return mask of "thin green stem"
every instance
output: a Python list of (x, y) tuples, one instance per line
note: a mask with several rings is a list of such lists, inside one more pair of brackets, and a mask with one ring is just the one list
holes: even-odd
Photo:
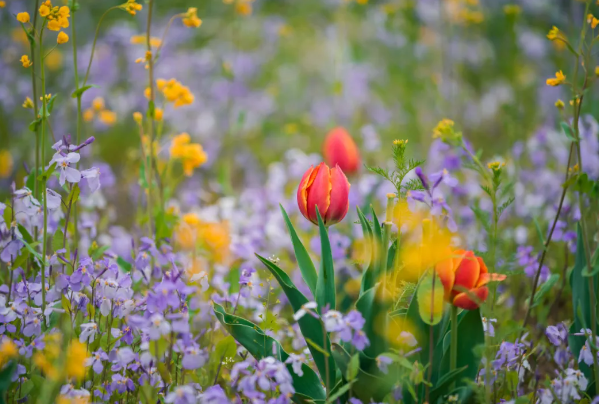
[(101, 16), (101, 17), (98, 23), (95, 33), (94, 39), (92, 44), (92, 48), (90, 58), (87, 69), (82, 86), (83, 87), (86, 85), (89, 75), (94, 55), (96, 43), (98, 38), (99, 30), (103, 20), (108, 13), (113, 10), (116, 9), (120, 8), (120, 6), (114, 6), (110, 8)]
[[(46, 121), (46, 108), (47, 100), (45, 94), (45, 75), (43, 49), (42, 41), (44, 26), (43, 24), (40, 33), (39, 43), (42, 95), (42, 105), (43, 105), (41, 117), (41, 164), (45, 167), (46, 158), (45, 154), (46, 144), (45, 121)], [(46, 293), (45, 271), (46, 267), (47, 241), (47, 208), (46, 181), (44, 180), (42, 191), (44, 193), (43, 198), (43, 236), (42, 245), (43, 243), (41, 270), (42, 307), (42, 313), (45, 313)]]
[[(35, 41), (30, 39), (30, 47), (31, 61), (33, 65), (31, 69), (31, 73), (33, 97), (34, 120), (38, 120), (38, 102), (37, 83), (35, 73), (36, 64), (35, 61)], [(39, 128), (36, 128), (35, 135), (36, 135), (35, 142), (35, 160), (34, 183), (34, 197), (39, 200), (37, 175), (39, 170), (40, 158), (40, 136)], [(35, 5), (35, 9), (31, 34), (35, 39), (35, 33), (38, 15), (39, 0), (36, 0)], [(38, 230), (36, 225), (35, 230), (35, 237), (37, 240), (37, 234)], [(39, 40), (41, 45), (41, 32)]]
[[(450, 370), (449, 368), (450, 373), (456, 369), (457, 365), (457, 361), (458, 327), (458, 310), (457, 306), (451, 305), (450, 317), (451, 327), (451, 333), (450, 356)], [(452, 388), (449, 389), (452, 390)]]
[[(73, 14), (71, 25), (72, 38), (71, 38), (73, 53), (75, 87), (77, 94), (77, 104), (76, 143), (78, 146), (81, 142), (82, 110), (82, 105), (81, 100), (82, 94), (78, 91), (80, 87), (78, 69), (77, 37), (76, 34), (76, 21), (75, 14), (76, 10), (72, 10)], [(76, 204), (72, 206), (73, 212), (74, 245), (76, 248), (79, 244), (78, 223), (78, 205)], [(90, 65), (93, 57), (93, 50), (90, 59)], [(79, 169), (79, 160), (76, 164), (76, 168)]]
[[(150, 94), (150, 100), (148, 125), (149, 153), (148, 161), (145, 168), (147, 177), (148, 188), (147, 201), (147, 205), (149, 229), (149, 236), (153, 237), (153, 216), (152, 199), (153, 177), (153, 160), (154, 152), (153, 148), (154, 142), (154, 122), (155, 100), (155, 95), (153, 71), (154, 62), (153, 57), (150, 57), (148, 61), (148, 74)], [(148, 13), (146, 35), (146, 43), (147, 51), (151, 53), (151, 24), (152, 18), (153, 0), (148, 0)]]

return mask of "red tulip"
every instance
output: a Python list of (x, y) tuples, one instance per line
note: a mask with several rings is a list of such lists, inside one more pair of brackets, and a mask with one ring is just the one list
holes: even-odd
[(356, 172), (359, 168), (360, 164), (360, 156), (358, 148), (355, 142), (345, 129), (341, 127), (336, 127), (330, 131), (325, 139), (323, 147), (323, 152), (325, 159), (330, 166), (338, 165), (345, 172), (349, 174)]
[(303, 216), (315, 224), (318, 224), (316, 212), (317, 205), (325, 226), (329, 226), (339, 222), (346, 216), (349, 206), (349, 200), (348, 200), (350, 185), (346, 177), (340, 167), (336, 166), (331, 169), (323, 162), (315, 168), (312, 166), (306, 171), (300, 183), (297, 194), (297, 199), (300, 210)]
[(506, 275), (496, 274), (490, 274), (482, 258), (475, 256), (472, 251), (456, 250), (452, 252), (452, 257), (437, 264), (435, 268), (443, 284), (445, 292), (445, 299), (457, 307), (468, 310), (473, 310), (479, 307), (479, 305), (487, 299), (489, 291), (486, 285), (491, 281), (501, 281), (505, 279)]

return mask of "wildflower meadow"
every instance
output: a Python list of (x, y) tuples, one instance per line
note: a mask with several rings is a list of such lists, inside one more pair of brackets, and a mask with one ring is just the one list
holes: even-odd
[(311, 404), (575, 403), (599, 404), (599, 56), (599, 0), (0, 0), (0, 404), (38, 403)]

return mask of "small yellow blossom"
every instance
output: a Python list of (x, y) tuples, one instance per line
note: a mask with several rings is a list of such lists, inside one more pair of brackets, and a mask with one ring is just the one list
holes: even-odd
[(115, 112), (107, 110), (104, 110), (99, 112), (99, 120), (104, 124), (109, 126), (113, 125), (116, 121), (117, 116)]
[(235, 7), (235, 12), (240, 15), (247, 16), (251, 14), (253, 10), (252, 4), (253, 0), (237, 0)]
[(88, 353), (85, 345), (78, 340), (74, 339), (71, 343), (67, 349), (66, 356), (66, 364), (65, 369), (67, 378), (74, 378), (78, 380), (82, 380), (86, 372), (85, 362), (88, 357)]
[(183, 133), (174, 137), (170, 150), (171, 157), (175, 159), (180, 159), (183, 165), (184, 172), (186, 176), (191, 176), (194, 169), (204, 164), (207, 160), (207, 155), (200, 144), (191, 143), (189, 134)]
[(560, 33), (559, 29), (555, 26), (554, 25), (547, 35), (547, 38), (552, 41), (559, 38)]
[(13, 164), (14, 164), (12, 156), (8, 150), (0, 150), (0, 178), (6, 178), (10, 176), (12, 172), (13, 168)]
[(505, 162), (501, 162), (495, 161), (496, 162), (492, 162), (488, 163), (487, 167), (493, 171), (499, 171), (505, 166)]
[(24, 109), (25, 108), (28, 109), (32, 109), (34, 107), (32, 99), (30, 97), (26, 97), (26, 98), (22, 105)]
[(20, 12), (22, 13), (18, 13), (16, 17), (19, 22), (24, 23), (28, 23), (30, 20), (30, 15), (27, 13), (29, 12)]
[(515, 16), (521, 13), (521, 7), (515, 4), (508, 4), (503, 7), (503, 9), (505, 14), (508, 15)]
[(62, 31), (58, 33), (57, 39), (57, 43), (60, 44), (68, 43), (69, 37), (65, 32)]
[(45, 56), (44, 60), (45, 62), (45, 66), (50, 70), (55, 71), (61, 67), (62, 66), (63, 58), (62, 52), (60, 52), (60, 50), (55, 48), (54, 50)]
[(94, 116), (94, 111), (91, 109), (86, 109), (83, 114), (83, 118), (85, 122), (90, 122), (93, 120)]
[(143, 118), (143, 114), (142, 116), (141, 112), (134, 112), (133, 114), (133, 118), (136, 123), (140, 125), (141, 125)]
[(26, 68), (27, 68), (33, 65), (28, 56), (29, 55), (24, 55), (20, 58), (20, 62), (21, 62), (23, 67)]
[(40, 16), (45, 17), (47, 17), (50, 13), (52, 5), (50, 1), (46, 1), (40, 6), (39, 11)]
[[(135, 35), (131, 37), (130, 42), (132, 44), (139, 44), (137, 45), (143, 44), (145, 45), (147, 40), (145, 35)], [(153, 47), (159, 47), (161, 44), (161, 39), (156, 37), (151, 37), (150, 40), (150, 46)]]
[(202, 24), (202, 20), (197, 17), (197, 8), (193, 7), (190, 7), (183, 18), (182, 21), (185, 26), (190, 27), (196, 28), (200, 26)]
[[(174, 103), (174, 107), (177, 108), (181, 106), (192, 104), (194, 100), (194, 96), (189, 89), (189, 88), (183, 85), (179, 82), (177, 80), (173, 79), (166, 81), (163, 79), (158, 79), (156, 82), (158, 90), (162, 92), (167, 101)], [(149, 89), (146, 89), (146, 97), (149, 98), (150, 94)]]
[(433, 130), (433, 138), (440, 139), (445, 142), (455, 143), (461, 141), (462, 136), (462, 132), (456, 132), (454, 128), (454, 122), (451, 120), (446, 118), (441, 120)]
[(162, 121), (163, 119), (163, 110), (160, 108), (156, 108), (154, 112), (154, 117), (156, 121)]
[(575, 101), (576, 103), (576, 105), (580, 105), (581, 99), (579, 98), (574, 99), (576, 100), (571, 100), (569, 101), (569, 105), (574, 106)]
[(596, 66), (595, 69), (595, 75), (599, 77), (599, 66)]
[(137, 0), (128, 0), (122, 7), (131, 15), (136, 15), (136, 12), (142, 10), (143, 6), (135, 1)]
[(11, 359), (18, 355), (18, 349), (15, 343), (9, 338), (4, 338), (0, 344), (0, 367), (7, 363)]
[(404, 145), (408, 143), (408, 140), (403, 140), (403, 139), (401, 140), (397, 139), (393, 141), (393, 144), (399, 146), (400, 146)]
[(96, 111), (100, 111), (104, 109), (105, 109), (105, 102), (103, 98), (101, 97), (96, 97), (92, 102), (92, 108)]
[(555, 103), (555, 107), (559, 109), (563, 109), (565, 105), (564, 106), (564, 102), (560, 99), (558, 99)]
[(51, 98), (52, 96), (52, 94), (47, 94), (44, 96), (40, 97), (40, 101), (44, 102), (44, 97), (47, 103)]
[(0, 8), (4, 8), (6, 6), (6, 2), (4, 0), (0, 0)]
[(550, 78), (546, 80), (546, 84), (550, 86), (558, 86), (565, 82), (566, 77), (561, 70), (558, 72), (556, 72), (556, 77), (554, 78)]

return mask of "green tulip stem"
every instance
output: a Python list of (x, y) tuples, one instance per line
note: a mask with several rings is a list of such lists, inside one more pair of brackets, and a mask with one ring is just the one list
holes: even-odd
[[(451, 334), (450, 357), (450, 373), (454, 371), (457, 367), (458, 333), (458, 307), (451, 305), (451, 319), (450, 317), (451, 325)], [(455, 385), (452, 384), (451, 391)]]
[(382, 236), (381, 261), (380, 259), (381, 265), (379, 271), (380, 271), (379, 275), (382, 279), (382, 291), (383, 301), (386, 302), (386, 290), (388, 258), (388, 249), (393, 221), (393, 212), (395, 204), (395, 199), (396, 195), (390, 192), (387, 196), (387, 201), (385, 222), (383, 223)]

